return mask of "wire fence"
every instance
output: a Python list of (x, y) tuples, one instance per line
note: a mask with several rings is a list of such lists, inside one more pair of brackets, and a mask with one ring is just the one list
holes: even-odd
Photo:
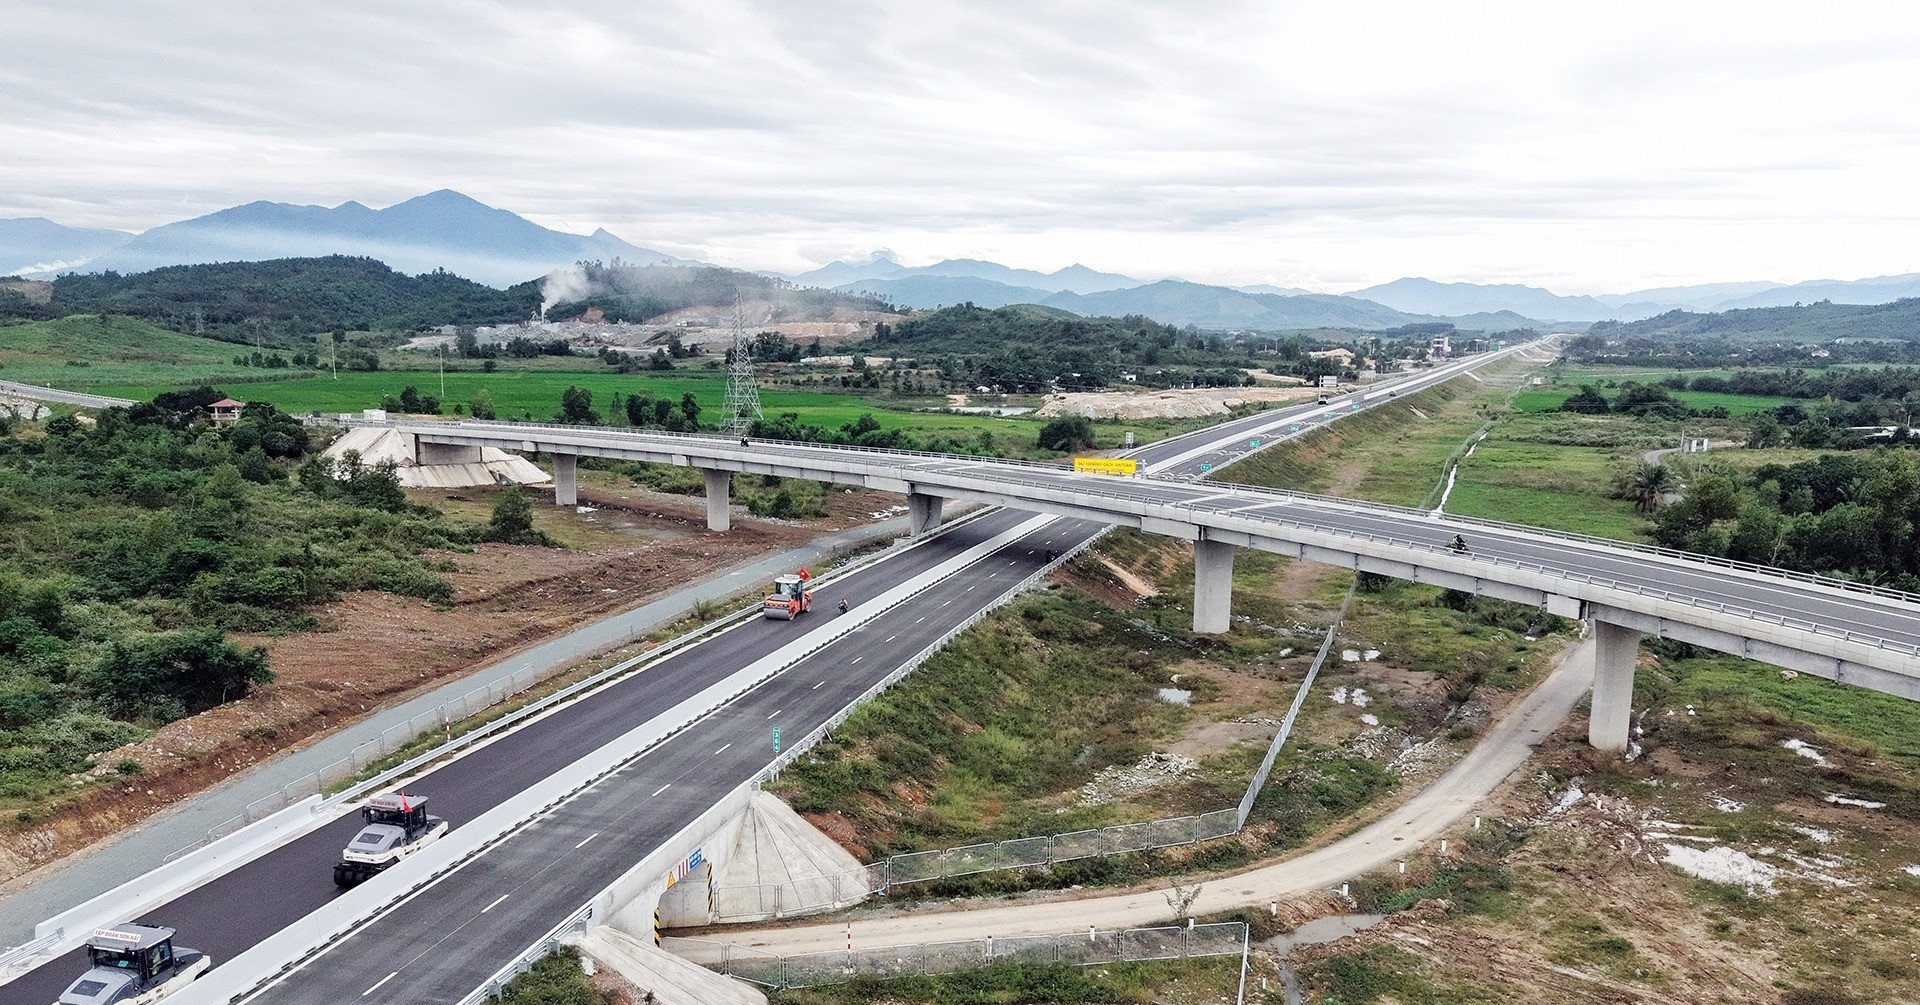
[(774, 990), (846, 983), (857, 978), (886, 979), (916, 975), (946, 973), (1004, 964), (1088, 966), (1109, 963), (1239, 956), (1244, 962), (1249, 942), (1248, 925), (1238, 922), (1105, 931), (1090, 929), (1083, 933), (1007, 937), (779, 956), (728, 943), (670, 937), (661, 940), (662, 949), (718, 972)]
[[(841, 909), (897, 886), (951, 879), (988, 872), (1047, 867), (1060, 863), (1192, 844), (1237, 835), (1244, 827), (1333, 644), (1356, 592), (1350, 588), (1269, 746), (1237, 806), (1195, 815), (1151, 820), (1043, 836), (1031, 836), (937, 850), (899, 854), (848, 873), (769, 884), (715, 887), (712, 912), (716, 923), (740, 922)], [(879, 694), (989, 612), (983, 609), (961, 624), (847, 708), (853, 709)], [(844, 714), (824, 724), (779, 758), (763, 777), (771, 780), (779, 770), (838, 726)], [(1042, 570), (1021, 587), (1037, 582), (1048, 570)]]

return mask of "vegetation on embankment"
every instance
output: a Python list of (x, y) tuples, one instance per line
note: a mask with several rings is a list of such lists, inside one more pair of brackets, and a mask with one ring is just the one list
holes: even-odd
[(530, 969), (514, 978), (506, 984), (497, 1000), (500, 1005), (625, 1005), (626, 1001), (619, 993), (603, 989), (586, 976), (582, 968), (580, 953), (572, 947), (562, 947), (535, 962)]
[(1239, 985), (1240, 960), (1237, 954), (1231, 957), (1101, 964), (1093, 966), (1004, 964), (953, 973), (882, 980), (862, 976), (846, 984), (770, 992), (770, 1005), (892, 1005), (919, 1001), (932, 1005), (1017, 1005), (1036, 1002), (1051, 1005), (1147, 1005), (1231, 1001)]
[[(240, 697), (271, 677), (263, 651), (230, 644), (227, 631), (285, 632), (309, 626), (309, 607), (350, 590), (377, 590), (441, 601), (452, 591), (440, 569), (420, 556), (429, 549), (461, 547), (485, 533), (408, 504), (390, 470), (360, 469), (339, 480), (314, 456), (300, 423), (268, 407), (251, 406), (239, 422), (223, 428), (206, 422), (203, 392), (101, 414), (93, 425), (62, 415), (38, 425), (0, 422), (0, 803), (30, 821), (39, 806), (90, 785), (106, 768), (88, 772), (92, 755), (132, 741), (154, 727)], [(140, 765), (129, 761), (114, 770), (137, 773)], [(296, 483), (290, 471), (305, 459)]]

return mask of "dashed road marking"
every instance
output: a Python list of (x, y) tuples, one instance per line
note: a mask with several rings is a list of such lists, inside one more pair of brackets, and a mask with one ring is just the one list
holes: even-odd
[(370, 995), (380, 987), (397, 976), (398, 970), (386, 976), (362, 993), (362, 997), (366, 997)]
[(649, 796), (648, 798), (656, 797), (671, 787), (672, 782), (664, 785)]

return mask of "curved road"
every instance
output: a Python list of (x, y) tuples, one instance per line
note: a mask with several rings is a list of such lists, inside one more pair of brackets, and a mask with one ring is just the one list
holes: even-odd
[[(1475, 748), (1426, 788), (1357, 833), (1297, 857), (1232, 875), (1207, 879), (1190, 913), (1202, 915), (1334, 888), (1347, 879), (1403, 859), (1446, 833), (1526, 761), (1534, 748), (1563, 721), (1591, 685), (1591, 640), (1583, 640), (1568, 650), (1555, 670), (1503, 716)], [(698, 962), (718, 961), (700, 942), (733, 944), (780, 956), (845, 950), (850, 927), (854, 946), (862, 948), (1082, 931), (1090, 925), (1110, 930), (1166, 923), (1172, 912), (1162, 891), (1152, 891), (973, 909), (927, 911), (829, 923), (714, 932), (687, 946), (687, 957)]]

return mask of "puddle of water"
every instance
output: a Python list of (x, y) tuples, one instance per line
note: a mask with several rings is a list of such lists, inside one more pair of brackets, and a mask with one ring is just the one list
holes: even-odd
[(1266, 943), (1278, 957), (1283, 996), (1286, 1005), (1303, 1005), (1304, 995), (1297, 976), (1286, 960), (1293, 949), (1302, 946), (1326, 943), (1358, 933), (1374, 926), (1384, 919), (1386, 915), (1374, 914), (1353, 914), (1322, 917), (1305, 923), (1293, 932), (1275, 936)]
[(1166, 703), (1182, 705), (1190, 705), (1192, 691), (1175, 688), (1159, 688), (1158, 693), (1159, 699)]

